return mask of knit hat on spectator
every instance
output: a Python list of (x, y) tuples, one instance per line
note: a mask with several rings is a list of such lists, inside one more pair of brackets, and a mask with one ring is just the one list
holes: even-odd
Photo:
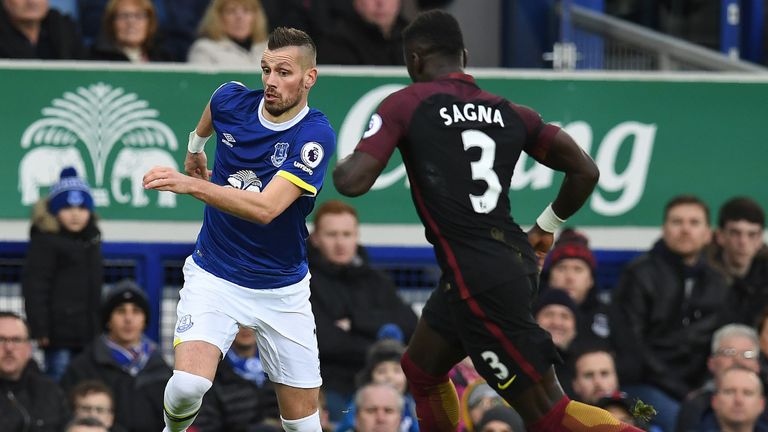
[(499, 421), (509, 425), (511, 430), (516, 432), (519, 431), (525, 431), (525, 427), (524, 422), (520, 415), (511, 407), (504, 405), (497, 405), (487, 410), (483, 415), (481, 419), (474, 428), (474, 431), (479, 432), (489, 423), (493, 421)]
[(145, 324), (149, 322), (150, 312), (150, 307), (148, 299), (143, 290), (133, 280), (125, 279), (116, 283), (108, 292), (101, 308), (102, 328), (108, 330), (107, 325), (114, 310), (119, 306), (125, 303), (133, 303), (143, 311), (145, 315)]
[(92, 212), (94, 204), (92, 196), (88, 185), (83, 179), (79, 178), (76, 169), (72, 167), (67, 167), (62, 170), (60, 176), (60, 180), (49, 188), (48, 203), (48, 209), (52, 215), (57, 215), (63, 208), (74, 207), (82, 207)]
[(593, 254), (589, 247), (589, 241), (583, 234), (571, 228), (567, 228), (562, 231), (548, 256), (544, 268), (549, 269), (554, 266), (563, 259), (572, 258), (584, 260), (594, 274), (596, 267), (596, 262)]
[(580, 313), (577, 305), (565, 290), (551, 288), (539, 294), (539, 297), (535, 303), (533, 309), (533, 316), (536, 317), (541, 310), (550, 305), (560, 305), (566, 307), (573, 313), (574, 317), (577, 321), (580, 319)]

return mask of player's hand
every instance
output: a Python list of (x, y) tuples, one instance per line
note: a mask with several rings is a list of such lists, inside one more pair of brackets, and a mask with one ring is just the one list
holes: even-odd
[(549, 233), (541, 229), (538, 225), (535, 224), (527, 233), (529, 241), (535, 250), (538, 261), (538, 265), (540, 272), (543, 267), (544, 261), (547, 254), (550, 250), (554, 242), (554, 233)]
[(154, 167), (143, 176), (143, 185), (145, 189), (149, 189), (161, 191), (170, 191), (179, 194), (188, 194), (192, 192), (194, 183), (196, 180), (189, 176), (187, 176), (170, 167)]
[(196, 153), (192, 153), (188, 151), (186, 155), (184, 165), (185, 173), (189, 176), (208, 181), (210, 178), (210, 172), (207, 168), (207, 157), (205, 152)]

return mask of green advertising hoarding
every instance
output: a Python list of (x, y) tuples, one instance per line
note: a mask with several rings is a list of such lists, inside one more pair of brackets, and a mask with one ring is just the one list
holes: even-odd
[[(768, 78), (744, 78), (739, 76), (567, 74), (537, 72), (475, 71), (481, 87), (539, 111), (546, 121), (559, 123), (593, 156), (601, 170), (601, 179), (592, 197), (572, 222), (583, 227), (658, 227), (664, 202), (678, 193), (694, 193), (715, 208), (731, 195), (750, 195), (768, 208), (765, 189), (768, 152), (763, 131), (768, 112)], [(1, 168), (8, 180), (0, 184), (0, 220), (27, 220), (31, 205), (44, 194), (63, 166), (72, 165), (85, 172), (93, 189), (99, 213), (104, 220), (199, 222), (202, 205), (191, 197), (142, 190), (141, 175), (154, 165), (182, 166), (188, 133), (194, 127), (212, 91), (225, 81), (238, 80), (251, 87), (260, 87), (260, 75), (245, 71), (231, 72), (174, 67), (141, 67), (79, 64), (50, 66), (37, 63), (0, 63), (0, 123), (3, 133)], [(384, 96), (409, 83), (404, 71), (396, 69), (321, 68), (318, 83), (311, 91), (309, 104), (325, 113), (338, 133), (338, 156), (350, 153), (367, 125), (371, 113)], [(350, 201), (359, 209), (361, 220), (369, 224), (418, 225), (400, 158), (396, 154), (370, 194)], [(521, 224), (530, 224), (556, 193), (561, 177), (524, 157), (519, 163), (512, 185), (512, 212)], [(319, 201), (339, 197), (328, 175)], [(213, 139), (207, 150), (211, 154)]]

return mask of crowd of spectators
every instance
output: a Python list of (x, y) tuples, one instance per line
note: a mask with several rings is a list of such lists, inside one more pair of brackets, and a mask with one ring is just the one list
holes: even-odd
[[(596, 287), (598, 263), (585, 235), (572, 228), (563, 229), (544, 263), (539, 296), (533, 307), (534, 318), (552, 337), (562, 360), (555, 368), (569, 397), (608, 409), (613, 415), (654, 432), (729, 430), (768, 431), (763, 390), (768, 368), (768, 249), (763, 241), (765, 216), (758, 203), (747, 197), (733, 197), (719, 208), (716, 229), (710, 229), (710, 208), (696, 196), (680, 195), (670, 200), (662, 211), (662, 236), (650, 250), (628, 263), (614, 288)], [(93, 429), (130, 432), (162, 429), (163, 388), (172, 372), (156, 344), (144, 334), (151, 316), (149, 302), (142, 288), (131, 280), (120, 281), (102, 293), (103, 281), (98, 220), (87, 183), (71, 168), (64, 168), (58, 181), (33, 209), (31, 239), (23, 281), (27, 320), (12, 312), (0, 312), (0, 415), (12, 430), (59, 431)], [(311, 301), (316, 320), (323, 379), (323, 424), (326, 432), (379, 430), (418, 432), (415, 410), (399, 360), (415, 327), (416, 315), (386, 274), (372, 267), (360, 242), (357, 210), (345, 203), (330, 199), (317, 208), (310, 237)], [(262, 366), (253, 329), (243, 327), (218, 368), (216, 380), (191, 431), (278, 431), (280, 423), (277, 399)], [(459, 394), (462, 432), (523, 431), (519, 416), (483, 381), (468, 357), (449, 374)], [(639, 399), (652, 405), (658, 413), (647, 422), (634, 417), (633, 401)], [(35, 345), (44, 352), (41, 365), (31, 359)]]

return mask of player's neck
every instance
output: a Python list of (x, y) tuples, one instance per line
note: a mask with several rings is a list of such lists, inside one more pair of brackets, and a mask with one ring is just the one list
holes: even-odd
[(303, 109), (307, 106), (307, 101), (305, 100), (299, 103), (295, 106), (277, 116), (270, 114), (266, 109), (266, 107), (262, 106), (261, 111), (263, 118), (273, 123), (283, 123), (287, 122), (291, 120), (301, 113)]
[(454, 64), (437, 64), (428, 69), (425, 74), (431, 80), (454, 73), (465, 73), (463, 69)]

